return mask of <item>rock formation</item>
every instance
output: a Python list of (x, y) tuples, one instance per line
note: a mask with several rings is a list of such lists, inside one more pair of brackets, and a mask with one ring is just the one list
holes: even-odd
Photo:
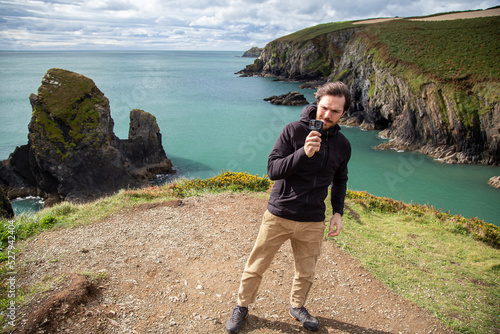
[(117, 143), (120, 150), (136, 169), (135, 174), (141, 178), (152, 179), (158, 174), (166, 174), (172, 172), (172, 165), (169, 159), (166, 158), (165, 152), (162, 146), (162, 137), (158, 125), (154, 116), (142, 110), (135, 109), (130, 112), (130, 125), (129, 129), (128, 140), (122, 140)]
[(279, 105), (296, 106), (300, 106), (309, 104), (309, 103), (304, 96), (304, 95), (298, 92), (289, 92), (289, 93), (277, 96), (272, 96), (268, 98), (265, 98), (264, 101), (268, 101), (272, 104)]
[(14, 217), (14, 212), (10, 202), (7, 197), (3, 189), (1, 187), (0, 190), (0, 218), (9, 219)]
[(252, 48), (244, 52), (243, 56), (241, 57), (251, 57), (255, 58), (259, 57), (263, 50), (263, 48), (253, 47)]
[(317, 36), (311, 39), (289, 40), (286, 36), (271, 42), (266, 45), (259, 58), (238, 73), (242, 76), (251, 76), (255, 75), (277, 77), (281, 80), (288, 80), (311, 81), (320, 80), (328, 77), (336, 66), (341, 57), (346, 45), (355, 33), (361, 29), (361, 27), (353, 27)]
[(38, 95), (32, 94), (30, 100), (33, 109), (32, 118), (29, 124), (28, 144), (15, 149), (8, 159), (0, 162), (0, 185), (8, 190), (9, 198), (31, 195), (37, 195), (46, 198), (46, 205), (62, 200), (77, 201), (86, 201), (110, 194), (124, 188), (137, 187), (149, 184), (147, 180), (158, 174), (172, 173), (172, 164), (166, 156), (161, 143), (161, 136), (155, 117), (141, 110), (134, 110), (130, 113), (131, 125), (128, 140), (119, 140), (113, 132), (114, 124), (110, 114), (109, 101), (90, 79), (82, 75), (61, 69), (50, 69), (45, 75), (38, 90)]
[(489, 185), (498, 189), (500, 189), (500, 176), (495, 176), (491, 178), (490, 178), (488, 182)]
[[(454, 163), (476, 163), (494, 165), (500, 165), (500, 101), (497, 81), (473, 82), (465, 77), (450, 83), (438, 81), (431, 73), (423, 73), (402, 62), (394, 64), (381, 61), (384, 57), (376, 56), (381, 51), (380, 44), (371, 43), (370, 34), (364, 33), (369, 25), (347, 25), (339, 25), (341, 29), (324, 33), (322, 25), (304, 30), (268, 43), (259, 58), (238, 73), (244, 76), (271, 76), (283, 80), (314, 81), (343, 81), (349, 86), (352, 94), (352, 103), (347, 116), (342, 121), (350, 125), (360, 125), (363, 129), (383, 130), (382, 135), (393, 140), (381, 146), (420, 151), (443, 161)], [(489, 20), (498, 24), (499, 18)]]

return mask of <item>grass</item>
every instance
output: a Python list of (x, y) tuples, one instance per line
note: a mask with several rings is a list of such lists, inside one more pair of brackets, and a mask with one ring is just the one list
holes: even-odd
[(349, 191), (346, 201), (343, 233), (331, 241), (360, 260), (365, 267), (394, 291), (428, 310), (450, 328), (461, 333), (493, 333), (500, 331), (500, 273), (499, 228), (476, 219), (467, 219), (438, 211), (431, 207), (407, 204), (387, 198), (379, 198), (363, 192)]
[(414, 21), (406, 19), (402, 19), (367, 25), (354, 25), (352, 21), (327, 23), (309, 27), (277, 39), (276, 41), (294, 43), (308, 41), (323, 35), (348, 28), (359, 28), (364, 27), (361, 34), (369, 44), (383, 50), (384, 61), (395, 64), (400, 63), (417, 68), (425, 74), (445, 82), (460, 82), (466, 80), (481, 82), (500, 81), (500, 72), (498, 51), (500, 47), (500, 30), (493, 28), (500, 25), (500, 17), (485, 17), (472, 19), (440, 21)]
[[(473, 218), (469, 219), (438, 211), (431, 207), (405, 203), (386, 198), (375, 197), (365, 192), (347, 191), (343, 233), (331, 241), (361, 261), (366, 268), (397, 293), (429, 310), (451, 329), (461, 333), (491, 333), (500, 331), (500, 228)], [(208, 193), (232, 191), (237, 192), (254, 192), (260, 196), (268, 196), (267, 190), (273, 183), (266, 177), (259, 177), (244, 173), (224, 172), (210, 179), (181, 180), (163, 186), (121, 191), (115, 195), (85, 205), (64, 203), (43, 210), (31, 216), (21, 216), (14, 223), (2, 222), (2, 235), (8, 235), (10, 226), (14, 225), (17, 240), (27, 239), (48, 229), (59, 228), (70, 228), (99, 221), (112, 214), (137, 205)], [(0, 297), (3, 318), (9, 302), (8, 293), (8, 260), (5, 254), (1, 275)], [(44, 289), (42, 286), (16, 292), (16, 302), (19, 306), (32, 294)], [(2, 246), (5, 252), (9, 246), (8, 239), (2, 239)], [(58, 278), (46, 278), (47, 283)], [(0, 326), (8, 319), (2, 318)]]
[[(499, 88), (500, 84), (499, 49), (500, 51), (500, 30), (493, 28), (500, 25), (500, 16), (470, 19), (442, 21), (414, 21), (406, 19), (394, 20), (368, 26), (357, 35), (368, 47), (378, 64), (389, 69), (395, 75), (404, 78), (410, 86), (414, 94), (422, 94), (422, 87), (431, 83), (435, 84), (437, 95), (446, 95), (456, 103), (456, 116), (464, 126), (465, 136), (476, 136), (475, 132), (481, 131), (482, 116), (493, 111), (492, 105), (500, 102)], [(446, 114), (447, 108), (442, 104), (442, 113)]]
[(465, 81), (480, 82), (500, 82), (500, 76), (499, 58), (498, 51), (500, 47), (500, 30), (493, 28), (500, 25), (500, 17), (487, 17), (473, 19), (438, 21), (414, 21), (407, 19), (392, 20), (375, 24), (364, 25), (354, 24), (350, 21), (321, 24), (303, 29), (275, 40), (277, 42), (299, 43), (308, 41), (333, 32), (349, 28), (364, 28), (360, 34), (371, 45), (383, 51), (382, 55), (385, 61), (394, 65), (401, 64), (407, 67), (412, 67), (426, 75), (434, 78), (441, 82), (461, 84)]
[(385, 51), (384, 55), (385, 61), (393, 63), (402, 62), (407, 65), (416, 67), (425, 74), (443, 82), (450, 82), (459, 83), (464, 81), (481, 82), (500, 81), (500, 70), (498, 66), (499, 58), (498, 51), (500, 47), (500, 30), (493, 28), (500, 24), (500, 17), (487, 17), (463, 20), (435, 21), (413, 21), (404, 19), (390, 21), (369, 26), (363, 32), (365, 40)]
[(345, 22), (341, 22), (327, 23), (318, 25), (311, 27), (306, 28), (285, 36), (279, 38), (275, 41), (290, 42), (302, 42), (310, 40), (322, 35), (341, 30), (348, 28), (356, 27), (351, 21), (347, 21)]

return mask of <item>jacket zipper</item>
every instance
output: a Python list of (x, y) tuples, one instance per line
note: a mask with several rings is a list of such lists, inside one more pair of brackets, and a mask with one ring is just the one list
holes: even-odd
[[(324, 145), (322, 145), (322, 149), (324, 150), (324, 154), (322, 156), (320, 167), (314, 177), (313, 182), (312, 188), (315, 188), (316, 186), (318, 175), (323, 169), (327, 160), (328, 160), (329, 151), (328, 148), (328, 139), (329, 137), (326, 133), (326, 140)], [(306, 206), (309, 202), (309, 192), (306, 197)]]

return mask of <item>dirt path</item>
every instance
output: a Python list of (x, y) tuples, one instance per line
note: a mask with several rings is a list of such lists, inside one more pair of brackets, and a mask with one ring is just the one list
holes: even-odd
[[(16, 332), (51, 333), (224, 333), (224, 325), (234, 305), (241, 273), (258, 231), (267, 200), (249, 195), (231, 194), (219, 194), (167, 202), (157, 205), (146, 205), (117, 214), (103, 221), (79, 228), (48, 232), (23, 245), (18, 261), (23, 273), (19, 279), (19, 287), (35, 284), (53, 284), (49, 290), (36, 296), (18, 316), (20, 324)], [(325, 242), (314, 285), (307, 306), (320, 322), (320, 333), (446, 333), (442, 326), (427, 312), (393, 293), (365, 270), (357, 261), (331, 244)], [(250, 307), (250, 315), (241, 333), (298, 333), (307, 332), (287, 314), (289, 290), (293, 274), (293, 262), (290, 244), (286, 243), (279, 252), (264, 278), (257, 302)], [(104, 274), (108, 278), (100, 282), (91, 282), (82, 273)], [(53, 277), (66, 277), (54, 282)]]

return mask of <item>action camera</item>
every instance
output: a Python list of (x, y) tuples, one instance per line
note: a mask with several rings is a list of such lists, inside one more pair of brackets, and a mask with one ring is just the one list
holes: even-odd
[(309, 125), (309, 129), (311, 130), (318, 131), (322, 131), (323, 129), (323, 121), (319, 120), (310, 120)]

